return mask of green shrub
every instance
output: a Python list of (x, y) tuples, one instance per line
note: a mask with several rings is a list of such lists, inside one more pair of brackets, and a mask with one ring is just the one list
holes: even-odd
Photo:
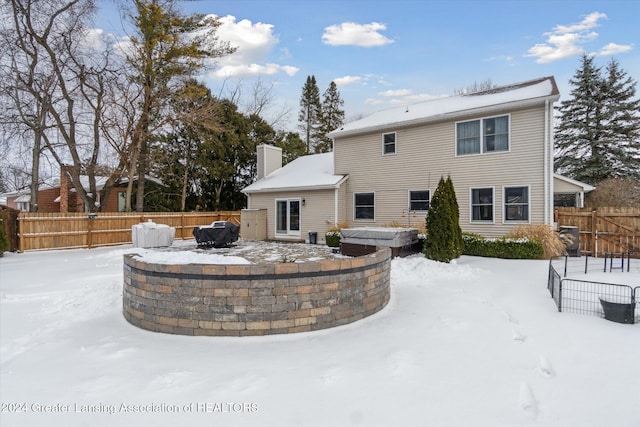
[(9, 251), (10, 250), (10, 246), (8, 238), (5, 232), (4, 227), (3, 219), (1, 217), (0, 220), (0, 257), (2, 257), (3, 256), (5, 251)]
[(453, 259), (458, 258), (462, 253), (461, 233), (459, 223), (459, 211), (454, 189), (450, 177), (446, 181), (442, 176), (431, 200), (426, 221), (427, 234), (423, 249), (425, 256), (433, 260), (443, 262), (449, 262)]
[(341, 237), (340, 230), (330, 229), (332, 230), (327, 231), (325, 235), (325, 241), (327, 246), (334, 247), (339, 247), (340, 245)]
[(462, 234), (463, 246), (463, 254), (467, 255), (489, 257), (511, 259), (541, 259), (543, 256), (543, 245), (540, 239), (514, 238), (505, 237), (497, 238), (485, 238), (477, 234), (469, 233)]

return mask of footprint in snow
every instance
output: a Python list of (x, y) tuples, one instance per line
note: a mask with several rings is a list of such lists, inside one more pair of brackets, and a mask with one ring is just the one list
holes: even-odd
[(390, 373), (393, 377), (403, 377), (407, 372), (411, 372), (412, 368), (414, 364), (414, 357), (412, 353), (407, 351), (398, 351), (393, 353), (388, 357), (387, 362), (388, 369)]
[(513, 324), (517, 324), (519, 323), (517, 319), (508, 311), (506, 310), (502, 310), (502, 313), (509, 323)]
[(544, 355), (540, 355), (539, 360), (539, 368), (540, 372), (543, 376), (547, 378), (551, 378), (555, 376), (555, 371), (551, 363)]
[(321, 377), (322, 382), (327, 385), (331, 385), (336, 383), (340, 381), (343, 376), (343, 371), (341, 367), (337, 366), (333, 366), (325, 370)]
[(526, 382), (522, 382), (520, 388), (519, 401), (519, 405), (522, 411), (531, 419), (537, 418), (539, 412), (538, 407), (538, 402), (537, 402), (529, 384)]
[(516, 329), (512, 329), (512, 337), (515, 342), (522, 343), (526, 341), (527, 337), (528, 336), (524, 335), (517, 330)]

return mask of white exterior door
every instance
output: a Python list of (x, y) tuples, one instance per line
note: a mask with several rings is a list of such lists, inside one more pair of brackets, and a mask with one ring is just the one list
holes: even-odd
[(276, 202), (275, 218), (276, 230), (276, 235), (289, 235), (300, 236), (300, 199), (278, 199)]

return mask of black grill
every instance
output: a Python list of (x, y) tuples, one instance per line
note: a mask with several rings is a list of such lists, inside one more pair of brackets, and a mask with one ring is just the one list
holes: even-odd
[(231, 222), (225, 221), (216, 221), (209, 226), (200, 226), (194, 228), (193, 233), (199, 247), (212, 247), (217, 248), (230, 246), (234, 242), (238, 240), (239, 232), (239, 227)]

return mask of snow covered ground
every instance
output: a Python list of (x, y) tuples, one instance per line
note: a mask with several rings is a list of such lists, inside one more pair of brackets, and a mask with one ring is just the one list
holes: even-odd
[(144, 331), (128, 324), (121, 314), (122, 256), (130, 247), (6, 254), (0, 261), (0, 425), (5, 426), (437, 426), (617, 426), (640, 427), (640, 325), (624, 325), (589, 316), (559, 313), (546, 288), (547, 261), (519, 261), (463, 257), (450, 264), (434, 263), (419, 255), (392, 261), (392, 301), (382, 312), (359, 322), (330, 330), (284, 336), (229, 338), (172, 336)]

